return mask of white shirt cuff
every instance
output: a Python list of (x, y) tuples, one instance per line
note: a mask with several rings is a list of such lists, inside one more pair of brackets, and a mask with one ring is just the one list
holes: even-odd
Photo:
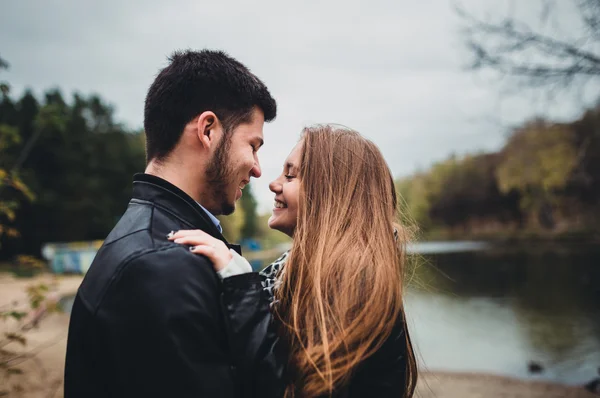
[(230, 253), (232, 254), (232, 258), (226, 267), (221, 270), (217, 272), (219, 277), (223, 279), (237, 275), (253, 272), (252, 267), (245, 258), (240, 255), (234, 250), (230, 248)]

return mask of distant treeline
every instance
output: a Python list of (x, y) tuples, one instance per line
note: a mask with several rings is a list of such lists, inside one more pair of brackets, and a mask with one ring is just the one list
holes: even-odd
[[(0, 94), (0, 173), (4, 183), (0, 184), (0, 260), (13, 258), (17, 254), (39, 255), (43, 243), (93, 240), (105, 238), (124, 211), (131, 196), (132, 175), (145, 169), (145, 145), (143, 132), (130, 130), (115, 121), (112, 108), (97, 96), (86, 97), (76, 94), (67, 102), (58, 90), (48, 91), (40, 101), (30, 92), (13, 101), (7, 90)], [(234, 216), (222, 218), (226, 234), (233, 241), (265, 234), (255, 210), (256, 202), (248, 186)], [(34, 200), (29, 200), (23, 192), (6, 183), (6, 175), (16, 174), (32, 194)]]
[[(145, 165), (144, 136), (141, 131), (131, 131), (115, 121), (112, 107), (96, 96), (73, 95), (67, 102), (58, 90), (50, 90), (39, 100), (29, 91), (14, 101), (6, 90), (2, 90), (0, 101), (0, 206), (0, 259), (8, 259), (17, 254), (39, 255), (43, 243), (103, 239), (124, 211), (131, 194), (131, 180), (134, 173), (143, 171)], [(441, 231), (459, 236), (529, 232), (555, 234), (566, 232), (594, 233), (600, 229), (600, 107), (586, 111), (581, 118), (571, 123), (557, 123), (536, 119), (515, 130), (500, 152), (450, 158), (433, 166), (427, 171), (396, 182), (411, 216), (427, 234)], [(232, 241), (254, 238), (273, 244), (285, 238), (266, 228), (267, 216), (256, 215), (256, 202), (249, 187), (245, 191), (237, 211), (231, 216), (222, 218), (226, 236)], [(17, 174), (28, 190), (17, 189), (6, 183), (8, 176)], [(30, 200), (25, 192), (31, 192), (34, 200)]]
[(446, 237), (532, 235), (546, 236), (576, 234), (583, 236), (597, 234), (600, 229), (600, 107), (587, 110), (578, 120), (568, 123), (556, 123), (542, 119), (535, 119), (514, 130), (501, 150), (495, 153), (486, 153), (459, 157), (453, 156), (446, 160), (435, 164), (428, 170), (397, 181), (397, 187), (407, 206), (409, 216), (415, 220), (424, 232), (434, 235), (441, 232)]
[[(12, 138), (0, 156), (0, 167), (10, 171), (18, 166), (18, 174), (35, 197), (31, 202), (18, 197), (14, 198), (19, 203), (13, 224), (21, 236), (14, 238), (4, 236), (1, 254), (5, 258), (17, 253), (38, 254), (42, 243), (102, 239), (113, 226), (118, 216), (124, 211), (131, 193), (131, 178), (135, 172), (143, 171), (145, 160), (143, 134), (128, 130), (114, 121), (112, 108), (96, 96), (84, 97), (76, 94), (68, 104), (57, 89), (46, 93), (40, 102), (30, 91), (14, 102), (7, 94), (0, 100), (0, 124), (6, 137), (9, 130)], [(4, 191), (3, 196), (4, 201), (11, 192)]]

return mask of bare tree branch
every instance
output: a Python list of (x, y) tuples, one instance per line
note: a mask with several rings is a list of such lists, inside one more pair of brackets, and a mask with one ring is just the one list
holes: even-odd
[(24, 362), (34, 359), (38, 354), (46, 349), (51, 347), (55, 345), (65, 338), (64, 334), (59, 334), (52, 339), (43, 343), (32, 349), (28, 351), (23, 352), (16, 354), (6, 362), (7, 367), (11, 367), (16, 366)]
[[(594, 80), (600, 80), (600, 53), (598, 49), (600, 42), (600, 0), (573, 0), (585, 31), (579, 33), (577, 40), (560, 37), (555, 37), (532, 28), (530, 24), (523, 23), (513, 16), (508, 16), (492, 22), (480, 19), (474, 16), (459, 5), (455, 6), (456, 11), (463, 21), (464, 25), (462, 29), (467, 49), (473, 58), (467, 67), (472, 70), (489, 69), (517, 79), (519, 83), (534, 88), (548, 88), (557, 87), (568, 88)], [(557, 4), (555, 0), (542, 0), (541, 24), (545, 24), (554, 13)]]

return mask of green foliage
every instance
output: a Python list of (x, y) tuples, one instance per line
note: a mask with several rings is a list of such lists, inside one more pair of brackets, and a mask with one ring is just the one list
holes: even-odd
[(574, 136), (572, 129), (565, 125), (553, 125), (543, 121), (537, 121), (527, 125), (523, 128), (515, 131), (504, 149), (505, 155), (497, 170), (497, 174), (500, 190), (506, 192), (517, 190), (525, 194), (532, 191), (547, 195), (565, 189), (571, 175), (577, 164), (577, 151), (573, 144)]
[(257, 222), (258, 218), (256, 210), (257, 208), (257, 202), (252, 192), (252, 185), (248, 184), (245, 188), (242, 196), (240, 200), (239, 206), (243, 211), (243, 224), (240, 233), (241, 238), (244, 239), (253, 238), (257, 236), (259, 230)]
[(230, 242), (238, 242), (242, 240), (251, 238), (256, 239), (261, 239), (264, 235), (263, 220), (257, 215), (257, 202), (252, 191), (252, 184), (248, 184), (244, 189), (242, 197), (236, 205), (235, 212), (227, 216), (218, 216), (222, 226), (224, 235)]
[(426, 230), (439, 225), (453, 226), (461, 223), (468, 217), (487, 217), (489, 213), (497, 210), (495, 201), (500, 198), (496, 189), (496, 184), (493, 172), (496, 162), (496, 156), (487, 154), (480, 155), (470, 155), (460, 158), (453, 156), (446, 160), (434, 164), (428, 172), (418, 174), (410, 178), (405, 178), (397, 181), (396, 186), (406, 205), (407, 211), (422, 229)]
[(13, 127), (4, 124), (0, 126), (0, 151), (7, 151), (21, 142), (19, 132), (17, 128)]
[(402, 178), (396, 182), (396, 188), (398, 192), (400, 200), (400, 211), (416, 221), (421, 228), (426, 229), (430, 227), (432, 223), (429, 217), (430, 199), (429, 188), (427, 174), (419, 173), (412, 177)]
[(553, 228), (555, 221), (555, 212), (565, 200), (565, 191), (573, 176), (579, 162), (574, 130), (572, 125), (559, 124), (552, 124), (542, 120), (536, 120), (515, 131), (509, 140), (503, 151), (504, 156), (496, 171), (500, 190), (504, 192), (517, 191), (520, 196), (520, 205), (532, 224), (538, 224), (545, 228)]
[(452, 229), (459, 228), (468, 233), (473, 227), (494, 225), (498, 228), (538, 228), (553, 229), (561, 217), (564, 224), (569, 225), (570, 219), (586, 220), (590, 225), (578, 225), (583, 229), (590, 229), (600, 217), (600, 162), (600, 107), (586, 112), (581, 119), (567, 125), (537, 119), (525, 124), (513, 132), (503, 149), (497, 153), (470, 155), (459, 158), (454, 156), (435, 164), (426, 172), (421, 172), (411, 177), (398, 180), (396, 185), (405, 205), (404, 209), (414, 218), (422, 229), (431, 231), (446, 228)]
[[(7, 155), (21, 144), (21, 137), (19, 129), (5, 123), (10, 120), (10, 115), (0, 114), (0, 249), (3, 237), (11, 238), (15, 238), (19, 236), (19, 231), (14, 225), (16, 218), (16, 213), (20, 206), (20, 201), (33, 201), (34, 195), (22, 180), (19, 174), (16, 170), (10, 169), (10, 163), (11, 157)], [(7, 96), (9, 91), (7, 83), (2, 83), (2, 99), (0, 110), (6, 112), (14, 109), (10, 100)], [(0, 69), (6, 68), (8, 64), (0, 58)]]
[(223, 235), (231, 242), (239, 242), (241, 237), (241, 233), (240, 233), (244, 223), (244, 212), (241, 206), (236, 206), (235, 212), (230, 215), (226, 216), (220, 216), (216, 217), (220, 220), (223, 231)]
[[(0, 94), (4, 97), (8, 95), (10, 88), (7, 82), (1, 81), (0, 82)], [(9, 65), (8, 64), (5, 60), (0, 57), (0, 70), (5, 69), (7, 69)]]
[[(96, 96), (84, 97), (75, 93), (70, 104), (66, 102), (59, 91), (51, 90), (46, 93), (43, 101), (39, 102), (28, 91), (14, 105), (8, 96), (0, 102), (0, 123), (4, 123), (6, 140), (0, 142), (10, 143), (11, 148), (0, 155), (0, 164), (19, 168), (18, 175), (14, 176), (12, 185), (21, 192), (1, 209), (12, 218), (15, 224), (13, 228), (20, 232), (21, 239), (11, 239), (11, 245), (5, 245), (0, 256), (8, 258), (20, 253), (39, 255), (41, 245), (46, 242), (92, 240), (105, 238), (125, 209), (131, 194), (131, 179), (134, 173), (143, 170), (145, 163), (144, 138), (142, 132), (128, 130), (114, 121), (112, 108)], [(33, 191), (37, 194), (35, 202), (30, 202)], [(17, 134), (21, 139), (14, 139)]]
[(13, 310), (9, 311), (0, 313), (0, 317), (4, 320), (9, 319), (7, 318), (12, 318), (18, 321), (19, 321), (27, 315), (27, 313), (22, 311), (18, 311)]

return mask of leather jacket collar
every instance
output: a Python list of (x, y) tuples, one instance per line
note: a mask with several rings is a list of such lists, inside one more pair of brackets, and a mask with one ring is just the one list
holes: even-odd
[(134, 175), (133, 186), (133, 200), (152, 202), (153, 204), (174, 215), (195, 229), (200, 229), (208, 233), (215, 238), (221, 240), (238, 252), (240, 252), (238, 245), (229, 244), (225, 238), (217, 228), (207, 214), (190, 196), (174, 185), (167, 181), (159, 177), (152, 175), (143, 173), (139, 173)]

